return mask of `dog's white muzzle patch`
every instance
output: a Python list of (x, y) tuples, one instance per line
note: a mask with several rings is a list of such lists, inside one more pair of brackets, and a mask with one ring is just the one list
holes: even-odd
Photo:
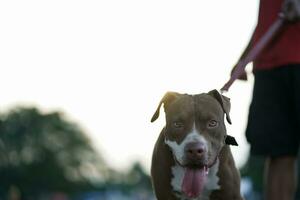
[(194, 125), (192, 131), (188, 134), (187, 135), (183, 141), (179, 144), (175, 141), (165, 140), (165, 144), (166, 144), (171, 148), (172, 152), (176, 159), (179, 164), (183, 164), (184, 160), (184, 151), (185, 147), (188, 143), (195, 142), (199, 142), (203, 144), (207, 150), (207, 143), (206, 139), (202, 136), (200, 134), (197, 130), (194, 123)]

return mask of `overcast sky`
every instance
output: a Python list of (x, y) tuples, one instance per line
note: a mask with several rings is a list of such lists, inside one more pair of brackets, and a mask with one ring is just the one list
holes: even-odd
[[(187, 0), (189, 1), (167, 0), (53, 0), (49, 1), (37, 0), (20, 1), (10, 0), (0, 2), (0, 110), (4, 111), (16, 105), (30, 105), (37, 106), (44, 111), (61, 110), (71, 119), (79, 123), (88, 134), (94, 145), (104, 156), (107, 162), (116, 169), (125, 169), (134, 161), (139, 160), (149, 170), (153, 146), (164, 123), (164, 115), (155, 123), (150, 123), (150, 119), (165, 91), (175, 91), (185, 93), (200, 93), (221, 87), (229, 77), (229, 73), (248, 41), (256, 24), (258, 5), (258, 1), (235, 0), (219, 1)], [(226, 95), (231, 98), (232, 106), (231, 117), (234, 124), (228, 126), (228, 133), (236, 137), (241, 146), (233, 147), (234, 157), (240, 167), (247, 157), (248, 147), (244, 135), (249, 103), (251, 99), (253, 81), (251, 77), (247, 83), (236, 82)]]

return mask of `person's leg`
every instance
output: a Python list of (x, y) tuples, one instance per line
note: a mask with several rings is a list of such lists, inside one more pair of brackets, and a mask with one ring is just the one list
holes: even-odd
[(248, 123), (246, 131), (246, 136), (251, 146), (251, 154), (254, 155), (270, 157), (265, 164), (266, 168), (264, 176), (265, 186), (265, 200), (294, 200), (294, 195), (296, 188), (296, 157), (299, 147), (299, 122), (295, 112), (300, 110), (295, 108), (295, 103), (300, 108), (298, 99), (293, 101), (294, 92), (299, 93), (300, 100), (300, 93), (298, 88), (300, 81), (300, 69), (299, 72), (299, 82), (293, 84), (295, 78), (291, 78), (291, 67), (287, 66), (283, 66), (272, 70), (258, 71), (255, 74), (255, 81), (253, 93), (253, 97), (250, 108), (249, 113)]
[(271, 158), (267, 158), (265, 165), (265, 200), (294, 200), (295, 193), (297, 181), (296, 162), (297, 157), (293, 156), (281, 156), (283, 157)]

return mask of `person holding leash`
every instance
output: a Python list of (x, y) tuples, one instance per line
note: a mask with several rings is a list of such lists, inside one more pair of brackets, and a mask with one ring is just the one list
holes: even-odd
[[(246, 130), (246, 137), (251, 146), (251, 155), (258, 155), (266, 157), (265, 168), (265, 200), (293, 200), (295, 193), (297, 182), (296, 163), (300, 141), (300, 0), (261, 0), (257, 25), (251, 40), (241, 57), (241, 60), (263, 35), (277, 18), (279, 13), (284, 19), (284, 25), (278, 34), (258, 56), (253, 62), (253, 71), (255, 80), (254, 85), (252, 100), (249, 111), (248, 122)], [(245, 71), (238, 78), (242, 80), (248, 80)]]

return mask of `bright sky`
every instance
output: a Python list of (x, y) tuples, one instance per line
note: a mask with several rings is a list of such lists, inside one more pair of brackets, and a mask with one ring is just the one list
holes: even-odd
[[(228, 78), (231, 68), (245, 47), (256, 24), (258, 1), (235, 0), (213, 1), (191, 0), (187, 1), (171, 0), (55, 0), (48, 1), (38, 0), (19, 1), (0, 1), (0, 107), (2, 111), (17, 105), (34, 105), (46, 111), (59, 109), (63, 111), (67, 116), (81, 125), (88, 134), (96, 148), (101, 151), (107, 162), (116, 169), (126, 169), (133, 161), (140, 160), (149, 171), (153, 146), (164, 123), (164, 116), (152, 124), (150, 120), (162, 96), (168, 91), (175, 91), (185, 93), (200, 93), (220, 88)], [(228, 133), (236, 137), (241, 146), (232, 148), (236, 162), (240, 167), (246, 160), (249, 147), (245, 141), (244, 132), (251, 95), (253, 82), (252, 78), (246, 83), (236, 82), (226, 95), (231, 98), (232, 106), (231, 116), (233, 124), (228, 126)]]

